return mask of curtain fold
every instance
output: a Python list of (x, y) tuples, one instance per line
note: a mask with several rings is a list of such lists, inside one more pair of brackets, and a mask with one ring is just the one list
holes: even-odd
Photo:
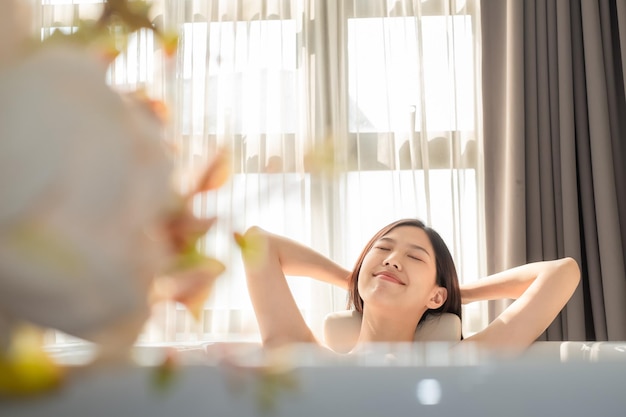
[[(626, 336), (626, 261), (626, 195), (623, 139), (626, 135), (624, 120), (626, 115), (623, 62), (624, 8), (619, 1), (502, 1), (482, 0), (484, 126), (486, 199), (488, 269), (491, 273), (527, 262), (571, 256), (581, 264), (582, 278), (581, 284), (564, 310), (541, 337), (548, 340), (623, 340)], [(504, 306), (491, 304), (490, 319)]]
[[(109, 70), (108, 83), (120, 90), (144, 88), (150, 96), (164, 100), (171, 112), (168, 136), (178, 149), (176, 185), (183, 191), (220, 146), (231, 148), (234, 176), (219, 192), (196, 198), (193, 209), (201, 216), (218, 216), (218, 222), (203, 241), (203, 250), (228, 265), (225, 274), (218, 280), (198, 323), (181, 306), (171, 303), (157, 307), (140, 340), (146, 342), (205, 340), (259, 339), (238, 250), (232, 241), (232, 233), (257, 225), (309, 245), (349, 268), (374, 231), (400, 217), (419, 217), (439, 231), (450, 247), (462, 280), (471, 281), (484, 273), (480, 84), (480, 10), (478, 1), (410, 0), (244, 0), (154, 0), (152, 22), (180, 34), (176, 57), (167, 60), (149, 33), (140, 32)], [(345, 308), (346, 292), (305, 278), (288, 277), (289, 284), (307, 323), (320, 335), (325, 314)], [(71, 31), (81, 18), (95, 18), (101, 5), (95, 1), (61, 0), (53, 2), (30, 0), (35, 9), (34, 19), (44, 38), (60, 27)], [(486, 323), (482, 303), (466, 307), (465, 335), (478, 330)]]

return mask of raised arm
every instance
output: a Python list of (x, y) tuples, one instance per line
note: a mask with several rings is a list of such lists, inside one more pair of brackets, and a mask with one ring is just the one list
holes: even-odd
[(245, 268), (248, 288), (264, 346), (275, 347), (290, 343), (309, 342), (318, 342), (304, 320), (294, 300), (284, 275), (307, 276), (342, 287), (347, 288), (348, 271), (317, 252), (292, 240), (268, 232), (258, 227), (251, 227), (242, 238), (251, 245), (256, 247), (256, 251), (248, 252), (241, 250)]
[(571, 297), (580, 280), (580, 272), (577, 264), (571, 257), (557, 260), (532, 263), (524, 265), (501, 272), (461, 287), (462, 303), (475, 301), (508, 298), (516, 300), (483, 330), (464, 340), (478, 342), (490, 348), (500, 348), (523, 349), (530, 345), (551, 323)]
[(247, 233), (259, 233), (264, 235), (267, 240), (267, 244), (276, 252), (284, 274), (286, 275), (310, 277), (325, 282), (332, 284), (344, 289), (348, 290), (348, 281), (349, 271), (318, 252), (308, 247), (288, 238), (265, 231), (259, 227), (254, 227)]

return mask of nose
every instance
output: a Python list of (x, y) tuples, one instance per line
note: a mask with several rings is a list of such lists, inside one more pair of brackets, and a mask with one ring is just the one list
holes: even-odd
[(402, 269), (401, 268), (401, 266), (394, 255), (395, 254), (391, 254), (383, 261), (384, 266), (391, 266), (398, 270)]

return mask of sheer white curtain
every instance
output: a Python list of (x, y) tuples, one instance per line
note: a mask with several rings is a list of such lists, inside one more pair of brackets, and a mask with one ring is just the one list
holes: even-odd
[[(217, 283), (198, 323), (180, 306), (173, 304), (157, 307), (140, 340), (144, 342), (206, 340), (258, 340), (257, 329), (238, 252), (231, 235), (254, 224), (311, 245), (349, 268), (364, 244), (377, 229), (400, 217), (420, 217), (442, 234), (455, 258), (462, 281), (477, 279), (484, 269), (481, 172), (478, 0), (455, 1), (313, 0), (156, 0), (153, 4), (154, 23), (181, 34), (176, 57), (167, 61), (149, 32), (139, 32), (111, 68), (108, 82), (120, 89), (144, 88), (150, 96), (164, 100), (170, 111), (170, 137), (180, 150), (178, 186), (187, 187), (190, 173), (202, 167), (220, 145), (232, 149), (234, 176), (220, 191), (195, 200), (197, 213), (208, 216), (218, 215), (219, 221), (203, 242), (205, 250), (227, 264), (227, 270)], [(319, 335), (326, 313), (345, 308), (346, 292), (303, 278), (287, 278), (305, 319)], [(55, 27), (71, 30), (79, 19), (96, 18), (102, 3), (95, 0), (30, 0), (35, 7), (34, 21), (44, 37)], [(326, 149), (333, 170), (318, 171), (304, 161), (313, 147)], [(476, 331), (486, 323), (480, 304), (465, 310), (465, 333)]]

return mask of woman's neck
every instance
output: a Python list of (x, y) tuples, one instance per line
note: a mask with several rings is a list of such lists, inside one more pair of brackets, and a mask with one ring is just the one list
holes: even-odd
[(373, 308), (368, 309), (364, 308), (359, 338), (357, 342), (357, 346), (365, 343), (380, 342), (412, 342), (414, 339), (415, 332), (420, 316), (409, 318), (401, 313), (393, 314), (389, 312), (382, 314)]

